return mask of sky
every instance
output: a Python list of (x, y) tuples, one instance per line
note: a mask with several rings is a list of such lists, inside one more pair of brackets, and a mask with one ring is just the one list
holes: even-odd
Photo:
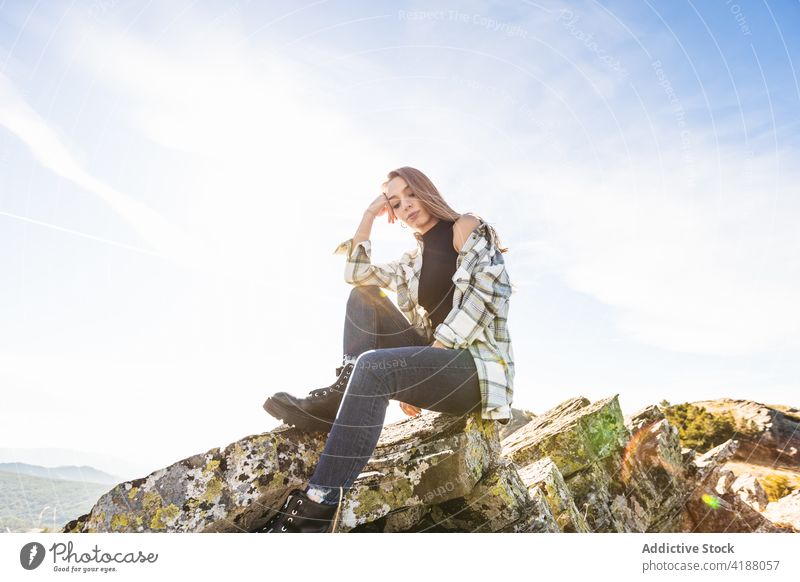
[[(673, 403), (726, 397), (797, 406), (800, 383), (800, 201), (798, 197), (800, 2), (713, 1), (573, 2), (168, 2), (77, 0), (70, 2), (0, 2), (0, 388), (0, 461), (20, 460), (19, 449), (51, 449), (50, 463), (73, 462), (70, 450), (118, 460), (114, 470), (131, 478), (279, 425), (261, 407), (267, 396), (281, 389), (299, 395), (331, 383), (341, 362), (344, 309), (350, 289), (336, 245), (352, 236), (390, 169), (410, 165), (427, 173), (454, 210), (478, 214), (494, 226), (508, 249), (506, 264), (514, 288), (508, 322), (516, 363), (514, 406), (541, 413), (572, 396), (597, 400), (616, 394), (626, 415), (665, 399)], [(380, 217), (372, 230), (373, 261), (391, 261), (416, 245), (411, 231)], [(397, 403), (390, 404), (387, 423), (404, 418)]]

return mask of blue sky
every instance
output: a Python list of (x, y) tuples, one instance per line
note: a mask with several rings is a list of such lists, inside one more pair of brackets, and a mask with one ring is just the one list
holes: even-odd
[[(7, 447), (61, 447), (123, 456), (138, 467), (152, 469), (277, 425), (260, 407), (266, 395), (280, 389), (300, 394), (329, 383), (341, 356), (343, 310), (349, 290), (335, 247), (353, 233), (389, 169), (410, 164), (426, 172), (457, 212), (477, 212), (495, 226), (510, 251), (505, 259), (514, 285), (509, 322), (517, 364), (514, 405), (541, 412), (574, 395), (595, 399), (618, 393), (626, 414), (652, 403), (729, 397), (797, 405), (800, 354), (798, 148), (800, 2), (444, 2), (440, 3), (138, 2), (94, 0), (57, 3), (0, 3), (0, 379), (7, 400), (0, 414), (0, 442)], [(389, 261), (416, 244), (409, 230), (378, 220), (373, 230), (373, 260)], [(403, 418), (393, 404), (386, 421)]]

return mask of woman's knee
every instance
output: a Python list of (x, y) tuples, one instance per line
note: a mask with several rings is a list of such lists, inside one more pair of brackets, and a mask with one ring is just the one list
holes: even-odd
[(359, 303), (372, 303), (386, 296), (382, 289), (376, 285), (363, 285), (361, 286), (354, 286), (351, 290), (348, 301), (348, 303), (358, 302)]
[(347, 301), (347, 305), (351, 307), (357, 305), (376, 305), (383, 301), (388, 301), (389, 299), (380, 287), (376, 285), (360, 285), (357, 287), (353, 287), (350, 291), (350, 296)]
[(356, 392), (362, 395), (366, 393), (376, 395), (386, 391), (386, 367), (385, 362), (386, 358), (381, 354), (382, 350), (372, 349), (364, 352), (359, 355), (356, 360), (348, 387), (348, 392)]

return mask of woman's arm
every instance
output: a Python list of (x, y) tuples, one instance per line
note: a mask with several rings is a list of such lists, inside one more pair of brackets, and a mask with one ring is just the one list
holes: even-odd
[(405, 253), (401, 260), (380, 264), (373, 264), (371, 260), (371, 243), (369, 239), (374, 219), (382, 214), (381, 210), (376, 210), (378, 203), (385, 204), (385, 199), (382, 195), (365, 211), (355, 235), (350, 239), (341, 243), (333, 254), (345, 254), (347, 258), (344, 275), (345, 281), (349, 284), (357, 286), (366, 285), (376, 285), (397, 292), (399, 286), (407, 280), (403, 265), (411, 265), (412, 257), (409, 252)]
[(352, 239), (354, 247), (358, 243), (369, 239), (371, 234), (371, 229), (373, 225), (376, 215), (368, 209), (364, 213), (361, 222), (358, 227), (355, 234)]

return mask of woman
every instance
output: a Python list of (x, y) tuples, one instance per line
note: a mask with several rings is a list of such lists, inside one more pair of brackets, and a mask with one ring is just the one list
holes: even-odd
[[(269, 398), (263, 407), (276, 418), (305, 430), (330, 432), (323, 453), (305, 490), (294, 489), (264, 529), (268, 532), (325, 532), (336, 527), (340, 502), (369, 459), (377, 443), (390, 399), (399, 400), (404, 412), (413, 417), (425, 409), (459, 416), (480, 410), (482, 418), (507, 423), (511, 415), (514, 371), (513, 352), (507, 325), (508, 303), (511, 291), (500, 244), (494, 229), (474, 215), (456, 213), (445, 201), (427, 176), (415, 168), (403, 167), (389, 173), (381, 193), (365, 211), (355, 235), (339, 245), (334, 253), (346, 255), (345, 281), (354, 286), (349, 297), (345, 319), (343, 366), (337, 369), (338, 379), (333, 385), (313, 391), (302, 400), (282, 391)], [(412, 229), (418, 245), (395, 262), (372, 265), (370, 235), (373, 220), (385, 214), (391, 224), (398, 218)], [(396, 291), (398, 310), (380, 288)]]

